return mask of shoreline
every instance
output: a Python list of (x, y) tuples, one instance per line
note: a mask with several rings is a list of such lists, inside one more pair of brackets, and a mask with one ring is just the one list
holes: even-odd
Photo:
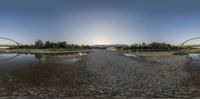
[(5, 50), (0, 50), (0, 53), (12, 53), (27, 54), (67, 54), (82, 53), (87, 53), (95, 51), (93, 50), (66, 50), (54, 49), (56, 50), (48, 49), (3, 49)]

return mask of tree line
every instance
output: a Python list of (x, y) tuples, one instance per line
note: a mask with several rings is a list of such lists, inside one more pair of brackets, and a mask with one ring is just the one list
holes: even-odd
[[(45, 42), (41, 40), (36, 40), (34, 44), (28, 45), (22, 45), (18, 48), (23, 48), (38, 49), (91, 49), (92, 47), (88, 45), (82, 45), (72, 44), (68, 44), (68, 43), (64, 41), (60, 42), (56, 42), (46, 41)], [(144, 43), (138, 44), (133, 44), (122, 49), (142, 50), (179, 50), (183, 48), (176, 46), (170, 44), (164, 43), (153, 42), (149, 44)]]
[(68, 44), (68, 43), (64, 41), (60, 42), (56, 42), (46, 41), (45, 42), (41, 40), (37, 40), (37, 41), (34, 42), (36, 43), (29, 45), (22, 45), (18, 48), (23, 48), (38, 49), (88, 49), (92, 48), (88, 45), (82, 45), (72, 44)]
[(171, 44), (163, 43), (153, 42), (149, 44), (144, 43), (138, 44), (134, 44), (130, 45), (127, 49), (134, 49), (132, 50), (136, 49), (135, 50), (141, 49), (154, 50), (178, 50), (183, 49), (181, 47), (172, 45)]

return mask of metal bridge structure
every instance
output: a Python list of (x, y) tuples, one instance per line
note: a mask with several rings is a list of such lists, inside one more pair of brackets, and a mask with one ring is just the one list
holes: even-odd
[(7, 40), (12, 42), (16, 44), (17, 45), (1, 45), (0, 43), (0, 48), (6, 48), (19, 47), (20, 45), (20, 43), (15, 40), (14, 40), (10, 38), (4, 37), (0, 37), (0, 39)]
[(186, 45), (187, 42), (198, 39), (200, 40), (200, 37), (196, 37), (189, 39), (185, 41), (181, 44), (182, 47), (187, 48), (200, 48), (200, 44), (192, 45)]

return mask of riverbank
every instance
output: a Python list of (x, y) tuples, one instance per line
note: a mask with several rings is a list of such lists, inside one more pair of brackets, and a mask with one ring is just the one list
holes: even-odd
[(81, 53), (86, 53), (94, 51), (95, 50), (71, 50), (57, 49), (2, 49), (1, 51), (0, 49), (0, 53), (12, 53), (27, 54), (69, 54), (78, 53), (83, 52)]

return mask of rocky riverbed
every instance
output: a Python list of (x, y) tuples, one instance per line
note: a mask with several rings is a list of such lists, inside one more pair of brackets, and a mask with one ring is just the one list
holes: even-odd
[(197, 93), (199, 89), (194, 86), (189, 74), (187, 70), (187, 62), (190, 62), (186, 56), (175, 56), (170, 53), (172, 52), (139, 53), (135, 53), (136, 57), (129, 57), (118, 54), (114, 52), (102, 50), (98, 50), (93, 52), (92, 52), (87, 55), (82, 57), (78, 62), (71, 64), (62, 64), (52, 63), (50, 64), (46, 63), (34, 64), (31, 69), (21, 68), (23, 67), (5, 71), (0, 70), (0, 96), (21, 96), (44, 97), (70, 97), (75, 96), (82, 97), (190, 97), (199, 96), (200, 93)]
[(87, 60), (87, 65), (89, 70), (96, 74), (96, 78), (90, 86), (91, 91), (95, 94), (101, 95), (116, 96), (124, 96), (147, 97), (185, 97), (192, 96), (196, 89), (193, 85), (189, 75), (186, 69), (186, 64), (188, 60), (186, 56), (175, 56), (168, 53), (156, 53), (158, 54), (152, 53), (138, 53), (137, 55), (144, 56), (141, 58), (137, 58), (118, 56), (111, 52), (99, 51), (100, 52), (95, 52), (88, 55)]

